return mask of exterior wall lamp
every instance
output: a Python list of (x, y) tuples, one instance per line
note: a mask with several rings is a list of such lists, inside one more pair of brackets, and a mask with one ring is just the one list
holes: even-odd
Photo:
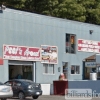
[(90, 30), (90, 34), (94, 33), (93, 32), (93, 30)]

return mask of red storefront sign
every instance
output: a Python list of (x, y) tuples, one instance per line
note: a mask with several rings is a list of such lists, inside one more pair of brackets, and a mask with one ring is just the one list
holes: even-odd
[(79, 39), (78, 40), (78, 51), (89, 52), (91, 52), (100, 53), (100, 42), (96, 41), (87, 40)]
[(40, 56), (41, 52), (40, 54), (40, 48), (26, 47), (22, 46), (24, 47), (19, 46), (5, 45), (3, 45), (3, 59), (17, 60), (21, 60), (34, 61), (40, 61), (41, 59), (41, 54)]

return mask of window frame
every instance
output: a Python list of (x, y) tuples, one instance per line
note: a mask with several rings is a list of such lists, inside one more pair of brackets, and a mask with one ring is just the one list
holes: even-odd
[[(76, 54), (76, 34), (72, 34), (66, 33), (65, 35), (65, 48), (65, 52), (71, 54)], [(74, 36), (74, 49), (75, 47), (74, 52), (74, 53), (71, 52), (72, 48), (71, 50), (71, 36)], [(69, 41), (70, 39), (69, 44), (69, 52), (66, 52), (66, 49), (68, 46), (66, 46), (66, 44), (67, 43), (66, 41), (66, 36), (69, 35), (69, 39), (70, 37)]]
[[(53, 64), (44, 63), (43, 66), (43, 74), (46, 75), (55, 75), (55, 68), (54, 64)], [(53, 73), (49, 73), (49, 71), (48, 71), (50, 66), (49, 65), (53, 65)], [(48, 64), (47, 65), (49, 66), (47, 66), (48, 68), (47, 69), (47, 73), (44, 72), (44, 65)]]
[[(5, 83), (3, 83), (9, 86), (13, 86), (13, 81), (8, 81)], [(8, 84), (9, 83), (11, 84)]]
[[(45, 63), (44, 62), (43, 67), (43, 73), (47, 74), (48, 74), (48, 66), (49, 65)], [(47, 65), (47, 66), (44, 66), (45, 65)], [(46, 69), (46, 67), (47, 67), (47, 68)], [(47, 73), (46, 72), (47, 70)]]
[[(81, 75), (80, 74), (80, 65), (71, 65), (70, 70), (70, 75)], [(73, 74), (71, 72), (71, 67), (74, 66), (75, 66), (75, 73)], [(76, 73), (76, 66), (78, 66), (79, 68), (79, 74)]]

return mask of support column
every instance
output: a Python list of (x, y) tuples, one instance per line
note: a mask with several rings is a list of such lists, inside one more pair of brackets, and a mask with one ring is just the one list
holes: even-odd
[(33, 62), (33, 82), (36, 82), (36, 62)]

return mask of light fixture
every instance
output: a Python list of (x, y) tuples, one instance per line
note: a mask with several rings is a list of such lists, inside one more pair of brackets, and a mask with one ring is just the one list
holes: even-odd
[(6, 9), (6, 6), (2, 5), (0, 6), (0, 10), (2, 10), (2, 11)]
[(58, 72), (60, 72), (60, 67), (58, 67)]
[(90, 30), (90, 34), (94, 33), (93, 32), (93, 30)]

